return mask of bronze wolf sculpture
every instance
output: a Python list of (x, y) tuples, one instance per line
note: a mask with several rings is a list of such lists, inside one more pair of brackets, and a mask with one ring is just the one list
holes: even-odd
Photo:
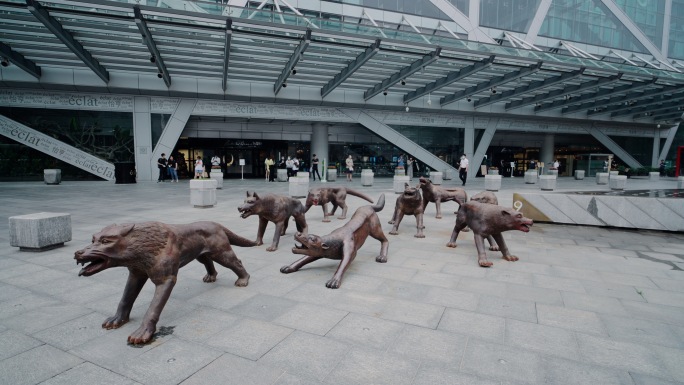
[(488, 261), (486, 256), (484, 244), (484, 238), (491, 235), (496, 241), (505, 260), (510, 261), (517, 261), (518, 257), (511, 255), (501, 233), (510, 230), (519, 230), (525, 232), (529, 232), (533, 222), (531, 219), (524, 217), (521, 213), (509, 208), (501, 206), (481, 203), (476, 201), (471, 201), (461, 205), (458, 212), (455, 226), (450, 240), (446, 247), (456, 247), (456, 242), (459, 232), (468, 225), (473, 232), (475, 244), (478, 255), (478, 262), (480, 266), (485, 267), (492, 266), (492, 262)]
[[(494, 193), (489, 191), (484, 191), (474, 195), (469, 199), (472, 201), (476, 201), (482, 203), (489, 204), (498, 205), (498, 199)], [(490, 245), (489, 250), (492, 251), (499, 251), (498, 245), (492, 236), (490, 235), (486, 237)], [(459, 214), (456, 211), (455, 214)], [(467, 228), (463, 230), (464, 232)]]
[(422, 190), (423, 202), (423, 209), (426, 210), (428, 202), (434, 202), (436, 207), (436, 218), (442, 218), (441, 211), (441, 202), (454, 201), (461, 205), (467, 201), (467, 195), (464, 189), (455, 187), (453, 188), (447, 189), (434, 185), (430, 180), (420, 176), (419, 181), (419, 186)]
[(424, 209), (420, 189), (417, 187), (413, 187), (406, 183), (405, 184), (405, 191), (397, 198), (394, 213), (392, 218), (389, 222), (389, 224), (394, 224), (389, 234), (394, 235), (398, 235), (398, 228), (405, 214), (406, 215), (415, 215), (417, 232), (413, 237), (420, 238), (424, 238), (423, 229), (424, 229), (423, 218)]
[(298, 200), (291, 197), (269, 194), (260, 197), (256, 192), (252, 193), (248, 192), (243, 204), (238, 207), (238, 210), (241, 214), (241, 218), (246, 218), (252, 215), (258, 215), (259, 219), (259, 224), (256, 242), (258, 246), (263, 244), (263, 238), (267, 225), (269, 221), (275, 223), (276, 227), (273, 240), (272, 245), (265, 250), (270, 252), (277, 250), (280, 237), (286, 233), (290, 216), (294, 218), (298, 232), (306, 234), (308, 230), (305, 218), (305, 211), (302, 203)]
[(118, 328), (128, 322), (133, 305), (148, 278), (156, 285), (154, 296), (144, 317), (141, 326), (128, 337), (128, 342), (132, 344), (141, 344), (149, 342), (156, 330), (156, 324), (176, 282), (179, 268), (196, 259), (205, 266), (207, 274), (203, 278), (204, 282), (216, 282), (217, 273), (213, 261), (230, 269), (238, 276), (234, 286), (247, 286), (250, 277), (230, 245), (245, 247), (256, 246), (255, 242), (240, 237), (218, 223), (205, 221), (182, 225), (170, 225), (158, 222), (149, 222), (134, 224), (110, 225), (93, 235), (92, 243), (83, 249), (75, 252), (76, 264), (89, 264), (80, 270), (79, 276), (90, 276), (112, 267), (127, 267), (129, 271), (127, 283), (115, 314), (104, 321), (102, 327), (106, 329)]
[[(323, 222), (330, 222), (327, 216), (333, 216), (339, 205), (342, 210), (342, 213), (338, 219), (345, 219), (348, 208), (346, 204), (346, 195), (352, 195), (361, 198), (373, 204), (372, 198), (360, 192), (344, 187), (326, 187), (322, 188), (314, 188), (309, 190), (305, 205), (305, 212), (308, 212), (311, 206), (321, 205), (324, 213)], [(327, 207), (327, 203), (332, 203), (332, 211), (328, 214)]]
[(305, 235), (297, 232), (294, 239), (302, 245), (296, 245), (291, 251), (295, 254), (304, 254), (304, 257), (287, 266), (283, 266), (280, 271), (287, 274), (298, 271), (302, 267), (321, 258), (340, 260), (339, 266), (331, 279), (326, 283), (326, 287), (336, 289), (340, 287), (345, 272), (355, 258), (358, 251), (369, 235), (381, 242), (381, 251), (375, 262), (386, 263), (389, 243), (383, 232), (380, 221), (376, 213), (383, 209), (385, 201), (384, 194), (379, 197), (377, 204), (363, 206), (357, 209), (350, 220), (342, 227), (335, 230), (329, 234), (321, 237), (313, 234)]

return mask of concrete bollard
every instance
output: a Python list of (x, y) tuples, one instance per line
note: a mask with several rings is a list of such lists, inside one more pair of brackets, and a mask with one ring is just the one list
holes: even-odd
[(626, 186), (627, 176), (625, 175), (611, 175), (609, 181), (609, 186), (611, 190), (624, 190)]
[(429, 178), (433, 185), (441, 185), (443, 182), (443, 176), (442, 172), (432, 171), (431, 171), (429, 175)]
[(393, 190), (396, 194), (400, 194), (404, 192), (406, 183), (410, 184), (410, 177), (406, 176), (395, 175), (393, 181)]
[(659, 181), (660, 179), (660, 173), (658, 172), (649, 172), (649, 180), (652, 181)]
[(608, 184), (609, 176), (609, 174), (608, 173), (600, 172), (601, 173), (596, 173), (596, 183), (599, 185), (604, 185)]
[(485, 190), (488, 191), (498, 191), (501, 189), (502, 177), (501, 175), (491, 175), (487, 174), (489, 175), (485, 175)]
[(62, 245), (66, 242), (72, 240), (71, 216), (67, 213), (59, 213), (42, 212), (38, 213), (9, 217), (9, 228), (10, 246), (19, 247), (21, 251), (41, 251), (51, 249)]
[(609, 171), (609, 178), (611, 178), (615, 176), (618, 176), (619, 175), (619, 171)]
[(308, 195), (309, 185), (309, 180), (308, 176), (306, 177), (294, 176), (289, 178), (289, 195), (294, 198), (303, 198)]
[(288, 169), (277, 169), (276, 180), (279, 182), (286, 182), (288, 181), (287, 170)]
[(223, 172), (219, 169), (212, 169), (210, 174), (210, 178), (211, 180), (215, 180), (217, 183), (217, 189), (222, 189), (224, 183)]
[(328, 168), (327, 171), (326, 177), (326, 181), (331, 182), (332, 182), (336, 181), (337, 177), (337, 168)]
[(194, 179), (190, 181), (190, 201), (193, 207), (201, 208), (214, 207), (217, 203), (216, 191), (217, 183), (215, 179)]
[(525, 172), (524, 176), (524, 180), (526, 184), (535, 184), (537, 181), (538, 176), (536, 170), (529, 170)]
[(547, 175), (555, 175), (557, 178), (558, 174), (558, 170), (553, 170), (549, 169), (548, 171), (547, 169)]
[(372, 170), (370, 169), (362, 169), (361, 174), (361, 182), (362, 186), (372, 186), (374, 181), (374, 174)]
[(542, 191), (553, 191), (556, 187), (557, 178), (556, 175), (543, 175), (539, 176), (539, 184)]
[(575, 170), (575, 179), (578, 180), (583, 180), (585, 176), (585, 170)]
[(57, 185), (61, 183), (61, 169), (44, 169), (44, 181), (46, 184), (53, 185)]
[(679, 176), (677, 179), (677, 188), (680, 189), (684, 189), (684, 176)]

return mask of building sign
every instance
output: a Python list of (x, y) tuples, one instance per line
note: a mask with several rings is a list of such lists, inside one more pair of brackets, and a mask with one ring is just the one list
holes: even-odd
[(35, 91), (4, 89), (0, 91), (0, 105), (12, 107), (65, 109), (82, 110), (113, 111), (133, 111), (133, 97), (105, 94), (70, 93), (60, 92)]
[(192, 115), (225, 116), (295, 120), (319, 121), (330, 122), (353, 122), (350, 118), (343, 114), (335, 108), (305, 106), (293, 105), (283, 105), (259, 103), (241, 103), (225, 101), (209, 100), (199, 100), (196, 105), (193, 111)]
[(150, 97), (150, 109), (152, 113), (170, 114), (174, 113), (181, 99), (179, 98), (170, 98), (154, 97)]
[(12, 120), (0, 114), (0, 134), (13, 140), (47, 154), (67, 163), (107, 180), (114, 180), (114, 165), (89, 154), (72, 146), (66, 144), (40, 132)]

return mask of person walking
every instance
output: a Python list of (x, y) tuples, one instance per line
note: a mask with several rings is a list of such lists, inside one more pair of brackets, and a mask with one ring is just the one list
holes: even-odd
[(160, 158), (158, 158), (157, 165), (158, 163), (159, 174), (157, 183), (164, 182), (166, 178), (168, 161), (165, 156), (165, 153), (162, 153)]
[(287, 172), (288, 182), (289, 180), (289, 179), (292, 175), (292, 168), (293, 164), (292, 157), (288, 156), (288, 157), (285, 163), (287, 171)]
[(168, 159), (167, 165), (168, 167), (168, 172), (171, 179), (171, 182), (178, 182), (177, 167), (178, 167), (177, 162), (171, 154)]
[(469, 163), (465, 153), (461, 157), (459, 167), (459, 178), (462, 182), (462, 186), (465, 186), (466, 182)]
[(317, 175), (320, 182), (321, 178), (318, 167), (319, 163), (319, 159), (316, 154), (313, 154), (312, 161), (312, 165), (311, 172), (314, 182), (316, 179)]
[(196, 159), (195, 164), (195, 170), (194, 168), (195, 174), (195, 179), (201, 179), (203, 176), (204, 171), (204, 167), (202, 159), (199, 155)]
[(407, 160), (407, 168), (406, 170), (408, 175), (411, 181), (413, 179), (413, 175), (414, 169), (413, 170), (415, 160), (411, 157), (410, 156)]
[(351, 182), (352, 180), (354, 168), (354, 164), (353, 160), (352, 155), (348, 155), (348, 157), (345, 161), (347, 177), (347, 181)]
[(299, 160), (295, 155), (292, 160), (292, 176), (296, 177), (299, 169), (300, 164)]

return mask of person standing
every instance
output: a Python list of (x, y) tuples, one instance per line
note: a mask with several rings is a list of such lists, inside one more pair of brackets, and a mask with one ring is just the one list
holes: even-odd
[(469, 162), (465, 154), (464, 153), (461, 157), (459, 167), (459, 178), (462, 182), (462, 186), (465, 186), (467, 177), (468, 168)]
[(287, 171), (287, 172), (288, 182), (289, 180), (289, 179), (292, 175), (292, 170), (293, 162), (291, 157), (289, 155), (285, 163)]
[(345, 161), (347, 177), (347, 181), (352, 181), (352, 179), (354, 168), (354, 164), (353, 160), (352, 155), (348, 155), (348, 157)]
[(316, 154), (313, 154), (312, 161), (312, 165), (311, 172), (314, 182), (316, 179), (316, 175), (318, 175), (319, 182), (321, 179), (321, 177), (319, 173), (318, 167), (319, 163), (319, 159)]
[(159, 174), (157, 183), (166, 181), (165, 180), (165, 179), (167, 171), (167, 166), (168, 162), (165, 156), (165, 153), (162, 153), (160, 158), (158, 158), (157, 165), (158, 163)]
[(295, 155), (292, 160), (292, 176), (296, 177), (299, 169), (300, 164), (299, 160)]
[(271, 156), (267, 156), (264, 162), (265, 170), (265, 180), (269, 182), (271, 178), (270, 173), (271, 175), (271, 169), (272, 167), (275, 163)]
[(665, 175), (665, 161), (663, 160), (661, 160), (659, 166), (659, 175), (662, 177), (666, 176)]
[(411, 157), (410, 156), (407, 160), (407, 174), (412, 181), (413, 177), (413, 175), (414, 169), (413, 168), (415, 160)]
[(168, 167), (168, 172), (171, 179), (171, 182), (178, 182), (177, 167), (177, 162), (171, 154), (168, 159), (167, 165)]
[(195, 179), (201, 179), (203, 176), (204, 168), (202, 159), (199, 155), (196, 159), (195, 164)]

